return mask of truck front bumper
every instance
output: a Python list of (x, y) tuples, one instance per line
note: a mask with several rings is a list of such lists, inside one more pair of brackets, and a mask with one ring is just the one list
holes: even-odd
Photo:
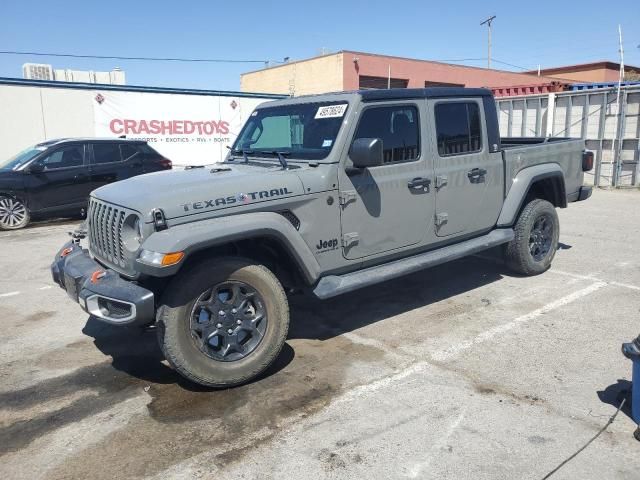
[(51, 271), (54, 282), (66, 291), (70, 298), (79, 304), (88, 313), (101, 320), (111, 324), (120, 325), (147, 325), (155, 320), (155, 308), (154, 293), (130, 281), (124, 280), (114, 271), (104, 267), (92, 259), (87, 251), (74, 242), (68, 242), (58, 252), (51, 266)]

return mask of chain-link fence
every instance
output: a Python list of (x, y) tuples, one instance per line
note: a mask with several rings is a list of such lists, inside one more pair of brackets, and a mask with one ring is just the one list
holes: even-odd
[(607, 186), (626, 187), (640, 185), (640, 85), (621, 87), (618, 100), (618, 88), (605, 88), (519, 97), (505, 97), (496, 99), (498, 110), (501, 135), (532, 137), (538, 136), (579, 137), (586, 139), (586, 147), (595, 153), (595, 169), (585, 175), (585, 179), (597, 186)]

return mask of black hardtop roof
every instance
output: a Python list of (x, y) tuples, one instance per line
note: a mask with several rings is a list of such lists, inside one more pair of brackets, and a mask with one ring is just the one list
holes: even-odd
[(360, 90), (356, 92), (361, 95), (363, 101), (400, 99), (423, 98), (440, 98), (463, 97), (492, 96), (492, 92), (488, 89), (480, 88), (448, 87), (430, 87), (426, 88), (400, 88), (388, 89)]

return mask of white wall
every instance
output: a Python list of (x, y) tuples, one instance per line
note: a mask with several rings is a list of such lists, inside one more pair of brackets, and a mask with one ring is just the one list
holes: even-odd
[[(5, 159), (36, 143), (55, 138), (70, 137), (118, 136), (103, 127), (108, 110), (112, 116), (144, 120), (154, 119), (169, 120), (225, 120), (229, 125), (229, 134), (202, 136), (190, 135), (184, 143), (168, 142), (176, 138), (150, 138), (150, 144), (177, 164), (200, 164), (218, 161), (226, 155), (225, 145), (230, 145), (234, 140), (242, 124), (258, 104), (268, 100), (263, 98), (204, 95), (191, 95), (172, 93), (133, 92), (122, 90), (80, 89), (6, 85), (0, 84), (0, 158)], [(154, 135), (139, 135), (145, 139)], [(131, 138), (137, 135), (126, 135)]]

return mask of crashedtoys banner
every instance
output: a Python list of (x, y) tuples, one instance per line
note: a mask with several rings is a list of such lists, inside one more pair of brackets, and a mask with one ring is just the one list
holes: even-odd
[(133, 92), (96, 91), (94, 101), (95, 136), (113, 137), (123, 136), (127, 138), (144, 139), (155, 149), (178, 165), (202, 165), (222, 161), (228, 152), (226, 146), (231, 146), (248, 116), (258, 104), (263, 103), (266, 99), (223, 96), (203, 96), (172, 94), (156, 94)]

